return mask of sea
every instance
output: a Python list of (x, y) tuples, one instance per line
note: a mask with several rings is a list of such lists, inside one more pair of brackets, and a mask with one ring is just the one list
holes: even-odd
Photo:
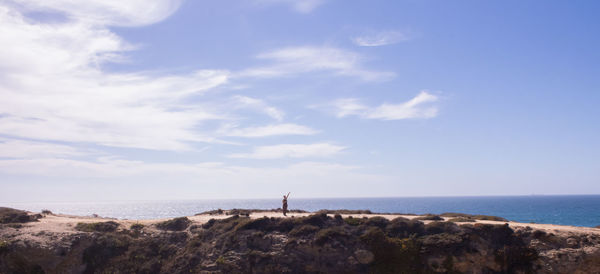
[[(353, 198), (290, 198), (288, 203), (290, 209), (300, 209), (308, 211), (316, 211), (322, 209), (366, 209), (379, 213), (402, 213), (423, 214), (427, 213), (438, 214), (450, 212), (499, 216), (517, 222), (567, 225), (587, 227), (594, 227), (600, 225), (600, 195), (580, 195), (550, 196), (531, 195), (527, 196), (430, 197)], [(281, 207), (281, 199), (244, 199), (226, 200), (186, 200), (164, 201), (117, 201), (95, 202), (49, 202), (27, 203), (5, 203), (0, 201), (0, 206), (16, 208), (36, 212), (46, 209), (56, 213), (84, 216), (95, 214), (104, 217), (110, 217), (120, 219), (158, 219), (185, 216), (189, 216), (209, 210), (241, 208), (248, 209), (271, 209)]]

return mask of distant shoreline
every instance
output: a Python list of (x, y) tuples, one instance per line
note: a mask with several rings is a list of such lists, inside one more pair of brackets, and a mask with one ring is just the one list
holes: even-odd
[[(442, 195), (420, 196), (380, 196), (358, 197), (349, 196), (347, 197), (302, 197), (293, 197), (293, 199), (304, 200), (315, 200), (338, 199), (392, 199), (431, 198), (498, 198), (521, 197), (575, 197), (579, 196), (581, 197), (600, 196), (600, 194), (517, 194), (513, 195)], [(183, 202), (206, 201), (237, 201), (241, 199), (244, 200), (280, 200), (280, 198), (266, 197), (258, 198), (204, 198), (160, 199), (118, 199), (96, 200), (60, 200), (62, 201), (53, 200), (13, 201), (4, 201), (1, 203), (12, 204), (52, 203), (82, 203), (86, 204), (103, 203), (123, 203), (130, 202), (134, 203), (141, 202), (171, 202), (178, 201)]]
[[(600, 224), (600, 212), (594, 209), (600, 208), (600, 196), (591, 195), (581, 196), (535, 196), (485, 197), (462, 197), (394, 198), (337, 198), (333, 199), (319, 198), (312, 199), (292, 197), (289, 201), (289, 207), (311, 211), (317, 211), (323, 209), (369, 209), (373, 212), (393, 212), (401, 214), (440, 214), (446, 212), (458, 212), (479, 215), (500, 216), (509, 220), (525, 223), (555, 224), (588, 227), (594, 227)], [(281, 200), (277, 198), (270, 199), (248, 199), (226, 200), (221, 199), (199, 200), (150, 201), (77, 202), (29, 203), (14, 203), (0, 202), (0, 206), (24, 209), (34, 212), (38, 212), (44, 209), (48, 209), (56, 213), (84, 216), (95, 214), (120, 219), (162, 219), (193, 215), (199, 212), (214, 210), (220, 208), (224, 209), (239, 208), (276, 208), (281, 207)]]

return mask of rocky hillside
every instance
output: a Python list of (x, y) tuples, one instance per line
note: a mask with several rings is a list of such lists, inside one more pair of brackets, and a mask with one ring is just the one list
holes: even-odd
[[(183, 217), (148, 225), (139, 223), (127, 224), (117, 221), (111, 221), (75, 224), (71, 233), (41, 232), (23, 237), (23, 225), (12, 218), (0, 228), (0, 273), (435, 273), (600, 273), (600, 237), (596, 234), (574, 234), (566, 236), (525, 228), (514, 230), (507, 225), (438, 221), (411, 220), (400, 217), (389, 220), (383, 217), (355, 218), (321, 213), (303, 217), (285, 218), (252, 218), (236, 215), (201, 223)], [(37, 221), (23, 217), (22, 222)]]

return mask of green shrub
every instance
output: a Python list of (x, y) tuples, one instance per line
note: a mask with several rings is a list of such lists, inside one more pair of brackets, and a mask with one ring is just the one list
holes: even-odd
[(0, 241), (0, 254), (1, 254), (6, 251), (8, 250), (8, 246), (9, 246), (8, 242), (4, 241)]
[(364, 219), (360, 218), (354, 218), (351, 216), (350, 216), (344, 219), (344, 221), (345, 223), (353, 226), (357, 226), (362, 224), (366, 221)]
[(134, 223), (136, 224), (132, 224), (130, 228), (132, 230), (139, 231), (143, 229), (144, 227), (144, 225), (139, 223)]
[(211, 218), (210, 220), (203, 224), (202, 223), (202, 228), (204, 229), (208, 229), (215, 224), (216, 220)]
[(216, 210), (213, 210), (202, 212), (194, 215), (223, 215), (224, 213), (224, 211), (220, 208)]
[(508, 220), (504, 218), (495, 216), (481, 215), (475, 215), (471, 216), (475, 219), (480, 220), (501, 221), (499, 222), (508, 222)]
[(437, 234), (446, 232), (447, 233), (451, 233), (458, 232), (460, 229), (455, 223), (451, 222), (432, 222), (425, 225), (425, 233), (428, 234)]
[(420, 216), (412, 219), (417, 220), (424, 220), (437, 221), (441, 221), (444, 219), (437, 215), (423, 215), (425, 216)]
[(324, 213), (317, 213), (319, 214), (315, 214), (302, 218), (301, 221), (304, 224), (308, 224), (320, 227), (324, 227), (322, 226), (331, 218), (329, 217)]
[(335, 214), (334, 217), (335, 220), (338, 221), (343, 221), (343, 217), (339, 214)]
[(85, 232), (114, 232), (118, 228), (119, 224), (113, 221), (110, 221), (106, 222), (84, 223), (78, 223), (75, 228), (77, 230)]
[(235, 227), (235, 230), (244, 230), (253, 229), (267, 231), (271, 229), (269, 229), (272, 225), (272, 220), (266, 217), (262, 217), (264, 218), (252, 219), (248, 218), (247, 221), (241, 222)]
[(392, 237), (406, 238), (414, 234), (419, 235), (423, 234), (425, 230), (424, 223), (417, 220), (410, 220), (402, 217), (398, 217), (390, 221), (390, 222), (386, 228), (386, 232)]
[(178, 217), (180, 218), (176, 218), (162, 222), (156, 224), (156, 227), (162, 230), (180, 231), (184, 230), (190, 225), (191, 221), (186, 217)]
[(303, 218), (275, 218), (276, 222), (274, 225), (273, 230), (276, 230), (282, 232), (287, 232), (299, 225), (302, 224)]
[(447, 217), (462, 217), (469, 218), (477, 220), (482, 220), (499, 221), (504, 222), (509, 221), (504, 218), (495, 216), (485, 215), (476, 215), (460, 213), (442, 213), (444, 214), (440, 214), (440, 216)]
[(344, 215), (353, 214), (372, 214), (374, 213), (369, 210), (351, 210), (345, 209), (331, 210), (323, 209), (316, 212), (314, 213), (321, 214), (346, 214)]
[(34, 222), (38, 220), (38, 219), (42, 217), (40, 214), (30, 215), (29, 215), (27, 211), (20, 210), (9, 208), (4, 207), (0, 207), (0, 223), (21, 223)]
[(422, 268), (423, 263), (423, 259), (420, 255), (421, 245), (415, 237), (411, 237), (402, 239), (396, 238), (388, 238), (381, 229), (373, 227), (360, 236), (360, 240), (364, 243), (375, 256), (374, 261), (371, 266), (372, 273), (419, 273)]
[(419, 239), (423, 245), (440, 252), (447, 252), (447, 254), (452, 254), (453, 248), (461, 245), (465, 240), (463, 236), (458, 233), (451, 233), (443, 232), (441, 233), (433, 234), (420, 237)]
[(450, 222), (475, 222), (475, 219), (473, 219), (469, 217), (454, 217), (456, 218), (451, 218), (446, 221)]
[(528, 270), (532, 269), (532, 265), (539, 257), (538, 253), (534, 249), (526, 247), (522, 245), (517, 245), (509, 246), (505, 246), (496, 250), (495, 254), (495, 260), (501, 267), (503, 273), (523, 273)]
[(290, 231), (289, 235), (297, 237), (301, 236), (305, 236), (313, 233), (319, 230), (319, 227), (306, 224), (308, 225), (303, 225), (295, 228)]
[(96, 239), (84, 250), (81, 259), (86, 266), (85, 273), (99, 273), (114, 272), (112, 271), (100, 271), (101, 269), (106, 268), (107, 263), (111, 259), (121, 255), (127, 251), (130, 244), (128, 240), (129, 238), (125, 236), (117, 234), (103, 234)]
[(473, 216), (470, 214), (460, 213), (448, 212), (450, 213), (445, 213), (439, 214), (439, 216), (446, 217), (469, 217)]
[(384, 229), (390, 222), (389, 220), (383, 217), (377, 216), (365, 220), (364, 225), (369, 226), (374, 226)]
[(327, 242), (336, 238), (337, 237), (345, 237), (349, 235), (343, 230), (339, 227), (332, 227), (330, 228), (326, 228), (319, 231), (317, 233), (315, 236), (315, 243), (318, 245), (322, 245)]
[(237, 215), (244, 216), (248, 217), (252, 212), (252, 210), (240, 209), (231, 209), (225, 214), (230, 215)]

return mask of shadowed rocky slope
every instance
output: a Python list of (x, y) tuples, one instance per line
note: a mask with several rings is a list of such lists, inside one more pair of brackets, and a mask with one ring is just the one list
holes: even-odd
[(285, 218), (251, 218), (234, 215), (225, 219), (213, 219), (205, 223), (196, 223), (184, 217), (150, 225), (135, 224), (126, 227), (118, 222), (82, 223), (76, 225), (77, 233), (35, 235), (31, 240), (19, 238), (19, 227), (11, 224), (2, 225), (0, 243), (0, 273), (436, 273), (596, 273), (600, 271), (600, 238), (596, 235), (572, 235), (568, 238), (526, 228), (515, 231), (507, 225), (473, 224), (458, 224), (442, 221), (433, 221), (426, 224), (420, 221), (401, 218), (390, 220), (382, 217), (362, 218), (343, 218), (339, 215), (315, 214), (307, 217)]

